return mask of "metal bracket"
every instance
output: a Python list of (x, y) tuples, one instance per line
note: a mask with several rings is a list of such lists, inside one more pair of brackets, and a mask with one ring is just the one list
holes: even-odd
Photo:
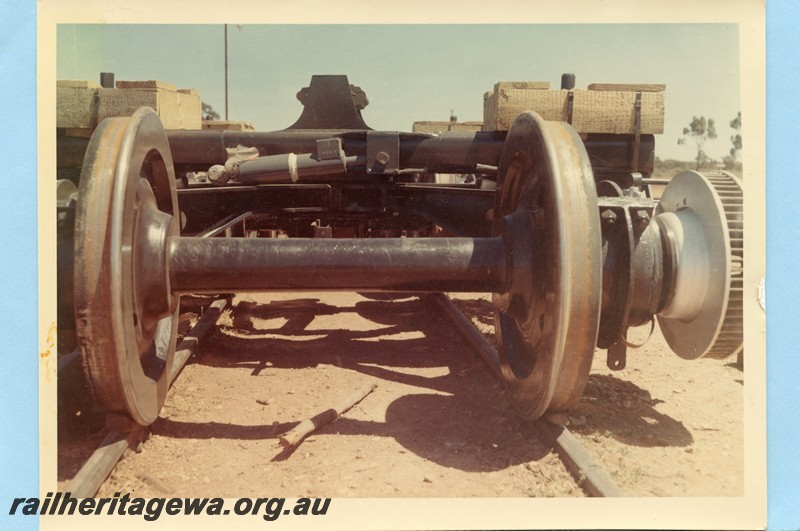
[(387, 132), (367, 131), (367, 174), (391, 174), (396, 172), (399, 168), (399, 132)]
[(332, 226), (322, 226), (321, 220), (317, 220), (311, 224), (314, 238), (332, 238)]
[(638, 172), (639, 168), (640, 136), (641, 138), (641, 109), (642, 105), (641, 98), (642, 92), (637, 90), (634, 108), (634, 116), (635, 138), (633, 154), (632, 167), (632, 172)]
[(625, 343), (624, 333), (620, 340), (616, 342), (607, 349), (607, 367), (612, 370), (616, 371), (623, 370), (626, 365), (626, 359), (627, 347)]
[(571, 125), (573, 120), (574, 106), (574, 92), (569, 89), (567, 97), (567, 123)]
[(314, 75), (311, 80), (310, 85), (298, 92), (298, 99), (303, 103), (304, 108), (300, 117), (289, 129), (370, 130), (364, 122), (360, 112), (367, 104), (366, 96), (360, 88), (355, 87), (356, 91), (351, 87), (346, 76), (342, 75)]
[(344, 155), (342, 151), (342, 145), (341, 138), (331, 138), (329, 139), (320, 139), (316, 141), (316, 154), (317, 160), (338, 160), (344, 158)]

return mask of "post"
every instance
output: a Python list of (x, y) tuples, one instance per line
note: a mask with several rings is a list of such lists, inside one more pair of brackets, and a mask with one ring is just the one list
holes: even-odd
[(229, 80), (228, 57), (228, 26), (226, 23), (224, 26), (224, 43), (225, 65), (225, 121), (229, 120)]

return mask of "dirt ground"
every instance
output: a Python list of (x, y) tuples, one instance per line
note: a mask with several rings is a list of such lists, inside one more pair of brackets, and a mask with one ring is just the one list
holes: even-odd
[[(389, 301), (355, 293), (241, 295), (176, 381), (149, 438), (136, 453), (129, 450), (97, 494), (102, 497), (125, 491), (137, 496), (436, 497), (579, 497), (585, 495), (564, 467), (557, 455), (535, 437), (533, 427), (517, 418), (503, 388), (473, 350), (429, 300), (417, 297)], [(743, 494), (743, 373), (732, 360), (683, 360), (672, 354), (657, 331), (643, 348), (629, 352), (627, 368), (619, 373), (605, 368), (605, 351), (597, 351), (589, 383), (580, 402), (568, 412), (569, 428), (629, 496), (739, 496)], [(84, 414), (64, 423), (59, 433), (59, 486), (63, 489), (104, 435)], [(375, 383), (376, 389), (336, 421), (316, 431), (291, 452), (280, 448), (277, 437), (301, 421), (333, 406), (358, 389)], [(491, 304), (486, 295), (454, 295), (459, 306), (485, 334), (493, 335)], [(648, 330), (634, 330), (631, 341), (644, 340)]]

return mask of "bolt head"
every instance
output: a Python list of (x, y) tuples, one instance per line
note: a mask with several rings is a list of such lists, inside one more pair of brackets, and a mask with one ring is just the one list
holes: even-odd
[(646, 228), (650, 221), (650, 216), (646, 211), (642, 210), (638, 210), (634, 215), (634, 219), (633, 220), (637, 227), (643, 230), (645, 228)]
[(617, 214), (613, 211), (608, 209), (601, 212), (601, 220), (604, 225), (609, 226), (615, 224), (617, 220)]

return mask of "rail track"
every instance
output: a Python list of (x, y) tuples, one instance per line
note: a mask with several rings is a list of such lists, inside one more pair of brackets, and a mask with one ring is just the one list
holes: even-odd
[[(106, 427), (109, 431), (92, 454), (64, 489), (77, 497), (93, 497), (127, 450), (137, 448), (147, 439), (149, 428), (141, 427), (122, 417), (107, 414)], [(594, 497), (618, 497), (626, 495), (603, 468), (570, 432), (566, 427), (555, 424), (546, 419), (541, 419), (533, 423), (534, 432), (542, 443), (556, 452), (566, 468), (586, 495)], [(445, 294), (439, 293), (425, 296), (433, 309), (438, 309), (455, 324), (458, 331), (481, 357), (495, 376), (500, 377), (498, 354), (494, 347)], [(214, 327), (225, 309), (229, 307), (230, 299), (220, 298), (213, 302), (179, 344), (170, 378), (171, 385), (175, 382), (190, 357), (201, 349), (203, 340)], [(59, 369), (78, 362), (74, 353), (65, 358)]]
[[(128, 448), (135, 448), (145, 440), (147, 435), (147, 427), (139, 426), (125, 418), (108, 414), (106, 425), (111, 429), (94, 452), (71, 481), (66, 490), (76, 497), (91, 497), (95, 495), (116, 464)], [(200, 347), (202, 341), (215, 325), (218, 318), (229, 303), (229, 299), (221, 298), (214, 301), (177, 347), (170, 377), (170, 385), (174, 383), (192, 354)], [(77, 357), (71, 354), (65, 364), (60, 364), (59, 370), (71, 363), (77, 362)]]

